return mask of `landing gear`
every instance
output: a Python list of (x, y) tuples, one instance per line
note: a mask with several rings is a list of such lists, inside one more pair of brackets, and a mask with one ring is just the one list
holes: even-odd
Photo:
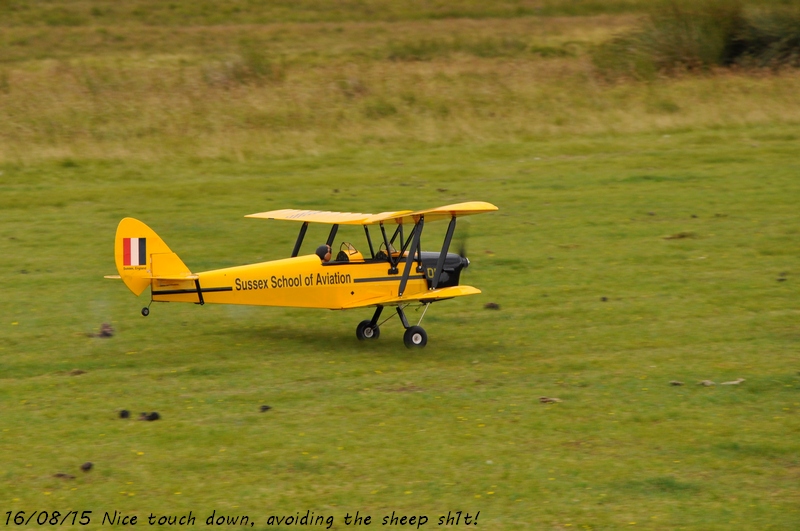
[(423, 328), (420, 325), (430, 303), (426, 304), (426, 305), (422, 315), (416, 326), (410, 326), (402, 306), (397, 306), (397, 312), (405, 329), (404, 338), (404, 343), (407, 348), (423, 348), (427, 343), (427, 334)]
[[(425, 309), (417, 324), (411, 327), (405, 314), (404, 309), (407, 305), (401, 306), (397, 306), (396, 310), (398, 315), (405, 330), (404, 337), (404, 344), (409, 348), (423, 348), (427, 343), (427, 333), (420, 325), (430, 303), (425, 303)], [(380, 325), (388, 320), (378, 323), (379, 318), (384, 306), (378, 306), (371, 320), (364, 320), (357, 326), (356, 335), (359, 340), (366, 340), (377, 339), (380, 335)]]
[(423, 328), (419, 326), (412, 326), (407, 328), (404, 334), (404, 342), (407, 348), (423, 348), (427, 343), (427, 334)]
[(146, 316), (148, 316), (150, 312), (149, 307), (143, 307), (141, 311), (142, 316), (148, 317)]
[(356, 335), (359, 340), (369, 340), (378, 339), (380, 335), (380, 330), (378, 321), (384, 306), (377, 306), (376, 310), (371, 320), (364, 320), (357, 326)]
[(356, 331), (356, 335), (359, 340), (369, 340), (378, 339), (380, 335), (380, 329), (377, 324), (373, 324), (371, 320), (363, 320), (357, 327)]

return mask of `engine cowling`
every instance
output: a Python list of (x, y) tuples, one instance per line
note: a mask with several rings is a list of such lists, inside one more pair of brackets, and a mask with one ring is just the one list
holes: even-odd
[[(469, 265), (469, 260), (466, 258), (454, 253), (447, 253), (443, 267), (443, 272), (438, 284), (438, 288), (457, 286), (459, 283), (461, 271)], [(436, 268), (440, 253), (432, 252), (421, 252), (422, 263), (429, 288), (431, 287), (436, 276)]]

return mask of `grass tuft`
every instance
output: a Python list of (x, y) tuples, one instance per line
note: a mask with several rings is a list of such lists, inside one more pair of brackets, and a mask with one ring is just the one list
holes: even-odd
[(257, 42), (249, 40), (243, 40), (240, 44), (239, 53), (232, 59), (206, 65), (203, 70), (203, 78), (208, 85), (226, 88), (243, 85), (262, 85), (266, 83), (279, 83), (285, 80), (288, 67), (284, 57), (272, 57), (265, 47)]
[(379, 98), (366, 103), (364, 109), (364, 113), (367, 118), (374, 119), (379, 119), (388, 117), (397, 114), (398, 111), (395, 105), (385, 99)]
[(84, 25), (87, 21), (86, 17), (74, 10), (63, 7), (56, 7), (51, 9), (47, 10), (42, 13), (42, 21), (49, 26), (79, 26)]
[(8, 72), (4, 69), (0, 69), (0, 92), (7, 94), (11, 91), (11, 85), (9, 76)]
[(456, 53), (482, 58), (519, 57), (529, 54), (535, 54), (544, 57), (563, 57), (572, 55), (569, 51), (552, 46), (529, 45), (524, 39), (516, 37), (491, 37), (469, 38), (458, 37), (453, 39), (433, 39), (423, 38), (415, 40), (398, 42), (394, 41), (389, 43), (386, 59), (393, 61), (430, 61), (436, 59), (447, 58)]
[(632, 481), (627, 484), (629, 490), (648, 495), (686, 495), (691, 494), (699, 490), (697, 486), (691, 483), (680, 481), (672, 476), (659, 476), (640, 481)]
[(452, 50), (452, 45), (446, 41), (441, 39), (420, 39), (415, 41), (393, 42), (389, 43), (387, 58), (392, 61), (427, 61), (442, 57), (447, 57)]

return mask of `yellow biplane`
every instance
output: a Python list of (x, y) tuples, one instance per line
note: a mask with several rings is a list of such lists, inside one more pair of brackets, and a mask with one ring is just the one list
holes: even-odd
[[(372, 318), (361, 322), (355, 330), (359, 340), (377, 339), (380, 334), (380, 316), (385, 306), (394, 306), (405, 329), (404, 342), (407, 347), (423, 347), (427, 342), (427, 334), (420, 324), (430, 304), (436, 301), (481, 293), (477, 288), (459, 285), (460, 272), (470, 264), (466, 257), (448, 252), (458, 217), (498, 210), (496, 206), (485, 202), (466, 202), (426, 210), (388, 212), (372, 214), (286, 209), (247, 215), (251, 218), (297, 221), (302, 224), (290, 258), (196, 273), (192, 273), (182, 261), (150, 227), (133, 218), (124, 218), (118, 226), (115, 239), (115, 260), (119, 274), (105, 278), (120, 278), (137, 297), (150, 286), (151, 302), (188, 302), (202, 305), (208, 303), (339, 309), (376, 307)], [(420, 248), (420, 239), (425, 222), (450, 220), (440, 252), (423, 252)], [(298, 256), (310, 222), (331, 225), (326, 244), (319, 247), (314, 254)], [(362, 225), (366, 238), (366, 246), (360, 251), (349, 242), (342, 242), (335, 257), (330, 253), (340, 225)], [(417, 325), (410, 325), (403, 310), (414, 303), (425, 307)], [(376, 250), (368, 227), (379, 226), (381, 240)], [(145, 317), (150, 313), (149, 305), (140, 311)]]

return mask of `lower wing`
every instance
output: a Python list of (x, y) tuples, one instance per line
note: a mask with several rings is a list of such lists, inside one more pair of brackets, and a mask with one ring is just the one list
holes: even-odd
[(396, 305), (415, 302), (427, 303), (454, 298), (460, 296), (473, 295), (481, 293), (480, 289), (470, 286), (453, 286), (411, 295), (400, 297), (374, 299), (350, 306), (345, 309), (381, 305)]

